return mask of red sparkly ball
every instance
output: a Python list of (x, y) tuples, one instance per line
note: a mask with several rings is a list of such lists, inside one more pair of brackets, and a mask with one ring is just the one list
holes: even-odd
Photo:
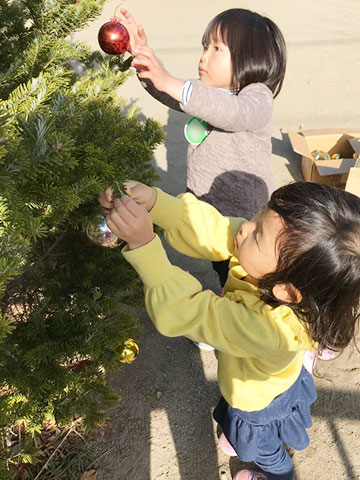
[(130, 38), (127, 30), (122, 24), (117, 21), (116, 17), (110, 19), (110, 22), (105, 23), (100, 29), (98, 35), (98, 41), (101, 48), (105, 53), (112, 55), (120, 55), (126, 52), (129, 44)]

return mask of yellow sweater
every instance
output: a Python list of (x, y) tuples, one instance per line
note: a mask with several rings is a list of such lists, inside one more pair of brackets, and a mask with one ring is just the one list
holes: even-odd
[(145, 301), (148, 312), (155, 326), (163, 335), (171, 337), (182, 336), (214, 346), (218, 351), (218, 380), (221, 393), (231, 406), (247, 411), (262, 410), (276, 397), (288, 389), (296, 380), (302, 367), (303, 351), (315, 349), (315, 345), (293, 311), (287, 306), (272, 307), (262, 301), (257, 287), (243, 280), (246, 274), (235, 256), (234, 237), (246, 219), (223, 217), (214, 207), (198, 200), (190, 192), (175, 198), (157, 189), (157, 200), (151, 212), (153, 222), (163, 228), (168, 243), (181, 252), (189, 256), (216, 261), (231, 259), (229, 277), (225, 287), (225, 295), (220, 297), (210, 290), (203, 291), (201, 284), (193, 276), (170, 263), (160, 240), (157, 236), (149, 243), (135, 250), (124, 248), (123, 255), (137, 271), (145, 286)]

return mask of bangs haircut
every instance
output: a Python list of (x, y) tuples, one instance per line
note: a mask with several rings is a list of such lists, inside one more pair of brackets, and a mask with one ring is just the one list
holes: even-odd
[(272, 290), (276, 284), (291, 284), (301, 292), (302, 300), (298, 303), (287, 303), (305, 323), (311, 337), (318, 343), (321, 350), (327, 348), (336, 350), (345, 348), (354, 337), (356, 325), (359, 318), (360, 280), (360, 198), (347, 192), (326, 185), (306, 182), (297, 182), (280, 188), (273, 193), (268, 204), (269, 208), (280, 215), (284, 227), (278, 239), (279, 255), (277, 270), (259, 279), (259, 287), (264, 301), (276, 307), (282, 303), (273, 297)]
[(251, 83), (265, 83), (273, 93), (274, 98), (278, 95), (282, 86), (286, 68), (286, 48), (283, 36), (277, 25), (268, 18), (245, 9), (229, 9), (214, 17), (207, 27), (202, 38), (202, 46), (208, 46), (211, 40), (221, 40), (230, 50), (232, 65), (232, 89), (239, 91)]

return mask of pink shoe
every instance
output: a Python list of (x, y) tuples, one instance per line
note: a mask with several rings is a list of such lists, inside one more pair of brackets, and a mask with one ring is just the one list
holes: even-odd
[(225, 433), (222, 433), (219, 438), (219, 444), (221, 448), (227, 455), (232, 456), (237, 456), (237, 454), (224, 434)]
[(266, 476), (263, 474), (259, 472), (257, 472), (246, 470), (242, 470), (238, 472), (237, 473), (233, 480), (266, 480)]

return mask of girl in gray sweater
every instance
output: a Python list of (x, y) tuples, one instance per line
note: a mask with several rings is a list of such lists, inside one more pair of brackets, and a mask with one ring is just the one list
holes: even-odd
[[(199, 62), (199, 79), (185, 81), (169, 74), (147, 44), (145, 32), (125, 9), (121, 9), (130, 37), (129, 52), (135, 55), (132, 64), (138, 71), (138, 76), (149, 93), (169, 107), (194, 116), (185, 127), (185, 135), (189, 143), (187, 157), (187, 190), (214, 206), (224, 215), (251, 218), (266, 205), (274, 188), (274, 183), (270, 168), (273, 104), (273, 99), (280, 91), (285, 73), (286, 59), (286, 49), (283, 37), (278, 27), (269, 19), (251, 11), (237, 8), (224, 11), (211, 20), (202, 37), (203, 53)], [(221, 286), (225, 285), (228, 269), (228, 261), (212, 264), (219, 275)]]

